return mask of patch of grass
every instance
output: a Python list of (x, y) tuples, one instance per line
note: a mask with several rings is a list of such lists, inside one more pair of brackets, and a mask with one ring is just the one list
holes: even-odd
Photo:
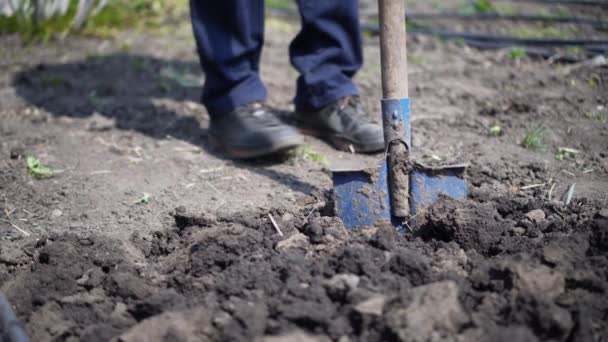
[(603, 124), (608, 123), (608, 110), (606, 107), (602, 106), (598, 106), (595, 110), (589, 111), (584, 114), (584, 115), (587, 119), (591, 120), (596, 123), (601, 124)]
[(509, 53), (509, 57), (516, 60), (520, 59), (526, 56), (527, 53), (526, 52), (525, 48), (518, 47), (514, 47), (510, 49)]
[(582, 53), (583, 51), (583, 49), (577, 46), (567, 46), (565, 50), (568, 55), (577, 55)]
[(36, 158), (31, 156), (27, 156), (26, 161), (28, 172), (31, 176), (37, 179), (49, 178), (59, 173), (64, 172), (61, 170), (53, 169), (42, 164), (40, 160)]
[(295, 1), (293, 0), (265, 0), (265, 5), (267, 8), (276, 9), (286, 10), (287, 9), (295, 9)]
[(510, 35), (515, 37), (524, 39), (545, 38), (559, 38), (564, 39), (572, 37), (572, 33), (554, 26), (532, 25), (528, 25), (524, 26), (519, 26), (513, 27), (510, 31)]
[(555, 157), (558, 160), (573, 159), (579, 151), (575, 149), (566, 147), (559, 147)]
[(141, 196), (136, 200), (135, 200), (134, 204), (147, 204), (150, 202), (151, 198), (150, 194), (143, 192)]
[(327, 158), (313, 149), (308, 145), (303, 145), (291, 150), (287, 153), (288, 160), (295, 164), (299, 161), (309, 161), (317, 163), (325, 167), (329, 165)]
[(104, 8), (87, 19), (83, 27), (79, 28), (74, 27), (73, 20), (77, 11), (77, 1), (71, 1), (67, 11), (65, 15), (60, 15), (38, 22), (34, 18), (33, 10), (19, 12), (9, 17), (0, 15), (0, 33), (19, 33), (28, 42), (45, 42), (56, 36), (64, 36), (75, 33), (85, 35), (100, 36), (104, 37), (111, 36), (122, 30), (129, 28), (137, 30), (160, 30), (164, 28), (163, 22), (168, 18), (175, 17), (177, 13), (184, 13), (187, 9), (187, 2), (179, 0), (110, 0)]
[(501, 126), (497, 125), (492, 125), (488, 130), (488, 135), (494, 137), (501, 136), (503, 132)]
[(599, 85), (601, 81), (601, 77), (597, 74), (593, 74), (588, 78), (587, 82), (591, 88), (597, 88)]
[(456, 38), (455, 41), (454, 40), (456, 46), (462, 48), (467, 44), (464, 43), (466, 43), (464, 39), (465, 38), (460, 37), (458, 38)]
[(458, 7), (458, 12), (462, 14), (488, 13), (495, 13), (497, 12), (496, 8), (491, 0), (469, 0), (460, 4), (459, 9)]
[(536, 151), (541, 151), (545, 149), (544, 137), (545, 135), (545, 128), (541, 127), (539, 127), (528, 130), (521, 144), (524, 148)]
[(277, 31), (285, 33), (289, 33), (293, 32), (297, 29), (296, 28), (293, 24), (288, 21), (281, 18), (273, 17), (267, 17), (265, 20), (265, 24), (270, 28)]

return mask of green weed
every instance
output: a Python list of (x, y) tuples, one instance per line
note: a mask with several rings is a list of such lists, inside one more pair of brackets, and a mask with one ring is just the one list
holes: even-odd
[(295, 1), (291, 0), (265, 0), (265, 6), (268, 8), (275, 9), (279, 9), (283, 10), (288, 9), (295, 9)]
[(150, 194), (143, 192), (141, 197), (140, 197), (136, 200), (135, 200), (134, 204), (147, 204), (150, 202), (151, 198)]
[(539, 151), (545, 149), (544, 138), (545, 132), (545, 128), (541, 127), (536, 127), (538, 128), (531, 129), (527, 132), (521, 144), (525, 148), (535, 151)]
[(601, 124), (603, 124), (608, 123), (608, 110), (606, 110), (606, 107), (602, 106), (598, 106), (597, 110), (589, 111), (584, 114), (584, 115), (587, 119), (591, 120), (596, 123)]
[(17, 12), (11, 16), (0, 16), (0, 33), (18, 33), (28, 42), (45, 42), (54, 37), (75, 34), (98, 36), (111, 36), (122, 30), (129, 28), (137, 30), (162, 30), (165, 25), (161, 25), (168, 18), (173, 17), (187, 10), (187, 2), (179, 0), (109, 0), (105, 7), (98, 12), (89, 16), (82, 27), (75, 27), (74, 18), (77, 11), (77, 1), (71, 1), (67, 11), (64, 15), (57, 15), (45, 20), (39, 21), (35, 20), (33, 10)]
[(510, 49), (509, 53), (509, 57), (516, 60), (520, 59), (526, 56), (527, 53), (526, 52), (525, 48), (518, 47), (514, 47)]
[(577, 55), (583, 52), (582, 48), (581, 48), (577, 46), (568, 46), (565, 50), (568, 55)]
[(49, 178), (59, 173), (64, 172), (61, 170), (53, 169), (46, 166), (42, 164), (40, 160), (36, 158), (31, 156), (27, 156), (26, 161), (28, 172), (33, 178), (40, 179)]
[(459, 7), (458, 12), (462, 14), (488, 13), (495, 13), (497, 12), (496, 8), (491, 0), (468, 0), (467, 2), (461, 3)]
[(559, 147), (555, 157), (558, 160), (573, 159), (579, 151), (575, 149), (566, 147)]
[(496, 137), (502, 135), (502, 130), (501, 126), (497, 125), (492, 125), (488, 130), (488, 135), (491, 136)]
[(299, 161), (309, 161), (317, 163), (323, 166), (327, 167), (329, 163), (326, 157), (316, 151), (307, 145), (303, 145), (289, 151), (287, 155), (288, 159), (293, 163), (297, 163)]

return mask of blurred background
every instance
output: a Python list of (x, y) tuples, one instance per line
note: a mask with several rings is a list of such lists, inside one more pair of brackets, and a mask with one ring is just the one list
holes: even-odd
[[(511, 48), (513, 56), (534, 55), (544, 57), (554, 57), (559, 52), (558, 58), (568, 61), (575, 61), (607, 52), (608, 26), (606, 19), (608, 3), (597, 0), (520, 0), (516, 1), (496, 0), (468, 0), (434, 1), (407, 0), (408, 28), (412, 34), (432, 35), (461, 44), (486, 49)], [(0, 0), (0, 33), (17, 33), (27, 43), (47, 41), (54, 38), (64, 38), (71, 35), (90, 36), (107, 38), (127, 29), (156, 34), (170, 33), (186, 37), (190, 34), (188, 7), (188, 1), (180, 0)], [(298, 21), (296, 2), (292, 0), (266, 0), (266, 7), (270, 24), (278, 26)], [(377, 21), (376, 0), (361, 0), (362, 27), (367, 34), (376, 34)], [(599, 41), (589, 42), (593, 38)]]

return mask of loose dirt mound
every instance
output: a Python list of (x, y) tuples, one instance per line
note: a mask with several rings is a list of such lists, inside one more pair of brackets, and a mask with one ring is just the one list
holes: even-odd
[[(280, 238), (262, 213), (249, 213), (230, 219), (191, 215), (179, 207), (174, 214), (176, 227), (147, 236), (134, 234), (128, 243), (95, 236), (84, 238), (68, 234), (49, 237), (20, 251), (0, 247), (3, 288), (24, 320), (33, 340), (140, 341), (155, 340), (188, 341), (213, 340), (242, 341), (260, 340), (311, 341), (398, 341), (460, 340), (527, 341), (540, 340), (579, 341), (608, 336), (604, 318), (608, 310), (607, 217), (590, 203), (573, 212), (520, 199), (479, 202), (443, 199), (427, 211), (418, 236), (399, 236), (391, 228), (379, 227), (348, 234), (336, 218), (313, 215), (307, 220), (286, 212), (274, 212), (286, 236)], [(125, 246), (138, 246), (137, 254)]]

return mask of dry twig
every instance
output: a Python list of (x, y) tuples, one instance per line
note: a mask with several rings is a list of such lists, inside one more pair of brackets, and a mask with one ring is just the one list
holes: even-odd
[(268, 216), (273, 226), (279, 235), (280, 237), (281, 235), (282, 238), (283, 234), (273, 217), (272, 214), (269, 213)]

